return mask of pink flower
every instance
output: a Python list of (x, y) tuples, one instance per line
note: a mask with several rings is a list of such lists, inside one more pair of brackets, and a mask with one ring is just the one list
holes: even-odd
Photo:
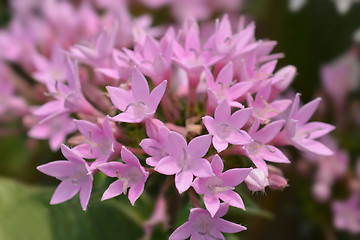
[(75, 131), (76, 129), (75, 125), (72, 118), (70, 118), (69, 113), (65, 112), (64, 113), (53, 115), (40, 121), (37, 125), (33, 126), (29, 131), (28, 134), (31, 138), (40, 139), (49, 139), (50, 148), (54, 151), (58, 150), (63, 142), (65, 141), (67, 135)]
[(62, 145), (61, 148), (63, 154), (68, 161), (63, 160), (51, 162), (37, 167), (37, 169), (43, 173), (57, 178), (62, 181), (57, 188), (54, 193), (50, 202), (50, 204), (57, 204), (66, 201), (70, 199), (80, 191), (80, 199), (81, 205), (84, 211), (85, 211), (88, 204), (92, 189), (93, 173), (90, 169), (88, 163), (70, 149), (64, 145)]
[(139, 198), (142, 193), (144, 189), (144, 186), (149, 174), (141, 165), (139, 161), (136, 156), (125, 147), (123, 147), (121, 151), (121, 158), (125, 163), (117, 162), (110, 162), (101, 164), (96, 167), (105, 174), (110, 177), (117, 177), (118, 179), (110, 185), (103, 195), (101, 200), (105, 200), (119, 195), (123, 193), (126, 194), (127, 188), (130, 188), (128, 197), (132, 205), (134, 205), (135, 201)]
[(215, 155), (211, 163), (211, 166), (215, 176), (207, 178), (196, 178), (192, 185), (198, 194), (204, 194), (204, 202), (207, 209), (213, 218), (220, 206), (220, 199), (232, 206), (240, 208), (245, 209), (243, 202), (240, 196), (234, 191), (235, 187), (245, 180), (248, 175), (252, 169), (250, 168), (234, 168), (227, 171), (223, 172), (224, 165), (222, 159), (217, 155)]
[(256, 168), (257, 169), (252, 169), (248, 176), (246, 177), (245, 182), (249, 190), (254, 192), (259, 191), (265, 192), (265, 188), (269, 185), (269, 182), (266, 176), (264, 171), (260, 169)]
[(248, 133), (254, 140), (253, 142), (246, 145), (244, 147), (246, 154), (253, 162), (258, 168), (265, 172), (266, 176), (268, 176), (268, 169), (265, 160), (267, 161), (279, 163), (290, 163), (287, 157), (277, 148), (271, 145), (267, 144), (278, 135), (285, 121), (281, 120), (273, 122), (258, 130), (260, 124), (257, 118)]
[(112, 30), (103, 28), (90, 42), (77, 44), (70, 48), (70, 52), (69, 54), (80, 62), (87, 64), (94, 67), (107, 66), (109, 65), (109, 61), (111, 57), (111, 54), (115, 44), (116, 37), (118, 30), (118, 24), (116, 21)]
[(167, 142), (170, 131), (160, 120), (154, 119), (147, 119), (145, 123), (146, 127), (146, 131), (149, 138), (143, 139), (139, 144), (146, 153), (151, 156), (146, 159), (146, 163), (154, 168), (160, 160), (165, 157), (169, 155), (167, 148), (168, 145)]
[(223, 219), (221, 219), (226, 213), (228, 210), (228, 204), (221, 204), (216, 214), (212, 217), (209, 212), (203, 209), (199, 208), (194, 208), (190, 210), (189, 221), (185, 223), (178, 228), (173, 232), (169, 238), (169, 240), (185, 240), (191, 236), (190, 240), (191, 239), (197, 240), (204, 239), (202, 240), (219, 239), (225, 239), (221, 232), (230, 233), (234, 233), (246, 230), (246, 228), (238, 224), (233, 223)]
[(133, 51), (127, 49), (123, 49), (127, 55), (135, 64), (141, 72), (145, 75), (150, 77), (154, 83), (156, 85), (160, 84), (163, 80), (167, 79), (171, 67), (172, 59), (173, 52), (172, 43), (174, 36), (169, 35), (175, 35), (170, 33), (162, 38), (160, 42), (149, 36), (146, 37), (144, 44), (140, 44), (136, 45)]
[(144, 121), (144, 120), (153, 116), (164, 94), (166, 87), (167, 81), (165, 80), (150, 93), (149, 92), (149, 87), (148, 83), (144, 77), (139, 71), (138, 69), (134, 68), (132, 72), (131, 81), (131, 92), (123, 90), (125, 89), (109, 86), (105, 87), (109, 93), (111, 101), (117, 108), (123, 112), (111, 118), (114, 121), (135, 123)]
[(214, 118), (207, 116), (203, 117), (203, 122), (208, 131), (213, 135), (213, 144), (216, 150), (220, 152), (226, 149), (228, 145), (228, 143), (238, 145), (242, 145), (251, 143), (252, 141), (251, 137), (243, 130), (240, 130), (243, 126), (248, 120), (251, 114), (251, 110), (250, 108), (239, 110), (231, 115), (231, 109), (227, 102), (224, 101), (220, 104), (219, 104), (215, 111)]
[[(204, 46), (201, 46), (199, 26), (195, 20), (190, 18), (185, 21), (181, 32), (180, 33), (184, 35), (179, 35), (179, 41), (174, 41), (173, 45), (174, 57), (173, 59), (175, 63), (185, 70), (187, 73), (189, 78), (189, 82), (191, 86), (197, 86), (199, 82), (201, 73), (203, 72), (204, 66), (210, 67), (211, 66), (221, 59), (221, 56), (215, 55), (212, 48), (210, 43), (205, 43)], [(182, 43), (180, 40), (183, 40)], [(184, 39), (180, 39), (182, 37)]]
[(95, 124), (87, 121), (81, 120), (74, 120), (76, 126), (80, 132), (88, 141), (73, 148), (74, 151), (78, 152), (83, 157), (89, 159), (96, 159), (96, 165), (107, 161), (114, 151), (115, 145), (117, 143), (113, 135), (112, 129), (109, 122), (109, 117), (107, 116), (104, 120), (101, 128)]
[(250, 94), (248, 95), (247, 100), (249, 107), (253, 107), (253, 115), (259, 119), (261, 123), (268, 123), (272, 120), (271, 119), (277, 116), (284, 111), (289, 107), (292, 101), (287, 99), (281, 100), (276, 100), (272, 102), (268, 102), (271, 92), (271, 84), (269, 83), (262, 88), (257, 93), (254, 101)]
[(340, 230), (346, 230), (354, 234), (356, 234), (360, 233), (360, 195), (356, 193), (354, 193), (354, 194), (344, 201), (334, 201), (332, 206), (333, 214), (333, 221), (336, 228)]
[(305, 105), (299, 109), (300, 94), (296, 94), (295, 98), (285, 129), (288, 139), (292, 145), (300, 150), (312, 152), (317, 154), (322, 155), (328, 156), (333, 154), (333, 151), (321, 143), (315, 140), (316, 139), (325, 135), (336, 128), (332, 125), (320, 122), (313, 122), (307, 123), (317, 108), (320, 102), (320, 98), (315, 99)]
[(214, 108), (220, 103), (226, 100), (230, 106), (242, 108), (244, 106), (235, 100), (240, 97), (248, 91), (252, 86), (252, 82), (236, 83), (233, 79), (233, 66), (232, 62), (230, 62), (222, 68), (217, 77), (215, 82), (213, 76), (208, 68), (205, 69), (206, 77), (206, 81), (208, 89), (208, 104), (210, 108)]
[(214, 176), (210, 163), (202, 157), (207, 153), (211, 143), (211, 135), (203, 135), (195, 138), (187, 144), (187, 143), (183, 136), (175, 132), (170, 132), (167, 142), (167, 148), (170, 155), (161, 159), (158, 163), (155, 168), (156, 171), (166, 175), (171, 175), (175, 174), (175, 185), (179, 192), (182, 193), (190, 187), (193, 180), (193, 176), (204, 178)]

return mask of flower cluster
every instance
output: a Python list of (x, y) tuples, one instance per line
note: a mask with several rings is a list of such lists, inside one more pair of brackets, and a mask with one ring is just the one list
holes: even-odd
[[(28, 107), (11, 91), (11, 85), (0, 95), (12, 100), (1, 105), (0, 113), (9, 108), (24, 116), (24, 124), (30, 128), (28, 134), (31, 138), (48, 140), (52, 151), (60, 148), (66, 160), (55, 161), (39, 166), (38, 170), (61, 181), (49, 203), (57, 204), (72, 198), (79, 192), (82, 209), (86, 210), (91, 194), (95, 174), (102, 174), (115, 179), (103, 194), (102, 201), (126, 193), (133, 206), (143, 192), (148, 178), (155, 174), (174, 176), (176, 188), (179, 194), (188, 193), (193, 203), (188, 222), (184, 223), (171, 235), (170, 239), (225, 239), (221, 232), (233, 233), (245, 230), (243, 226), (222, 219), (230, 206), (245, 209), (245, 205), (236, 188), (244, 181), (250, 191), (264, 191), (267, 186), (273, 189), (284, 189), (288, 184), (281, 170), (271, 163), (291, 163), (283, 150), (285, 146), (293, 146), (301, 151), (324, 156), (331, 156), (334, 152), (317, 139), (334, 130), (334, 126), (320, 122), (309, 122), (320, 102), (318, 98), (300, 107), (300, 93), (288, 100), (284, 96), (296, 74), (296, 68), (290, 65), (275, 71), (277, 60), (283, 55), (271, 53), (277, 42), (266, 40), (255, 40), (255, 24), (244, 18), (235, 19), (235, 24), (227, 14), (209, 24), (209, 28), (200, 27), (196, 19), (212, 10), (202, 8), (199, 15), (185, 18), (181, 25), (153, 27), (150, 19), (145, 16), (132, 18), (125, 2), (97, 1), (93, 4), (85, 1), (76, 7), (65, 1), (48, 1), (40, 5), (35, 1), (30, 1), (32, 8), (23, 7), (18, 0), (12, 2), (16, 14), (8, 28), (0, 32), (0, 47), (5, 47), (7, 51), (0, 50), (0, 58), (17, 64), (37, 82), (25, 90), (41, 93), (34, 100), (39, 105)], [(128, 133), (129, 126), (136, 126), (146, 132), (147, 137), (139, 140)], [(223, 164), (229, 156), (240, 156), (248, 161), (246, 165), (238, 163), (234, 166)], [(172, 1), (142, 1), (149, 6), (162, 5)], [(230, 6), (238, 1), (208, 1)], [(95, 11), (100, 8), (106, 11), (101, 17)], [(185, 1), (191, 8), (194, 1)], [(174, 1), (174, 8), (181, 1)], [(66, 141), (72, 148), (63, 145)], [(145, 156), (146, 164), (140, 161)], [(28, 10), (35, 8), (36, 14)], [(20, 24), (26, 20), (26, 25)]]

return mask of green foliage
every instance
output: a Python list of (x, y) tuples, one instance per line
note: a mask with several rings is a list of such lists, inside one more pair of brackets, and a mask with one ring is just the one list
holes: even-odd
[[(93, 239), (116, 239), (128, 240), (139, 239), (143, 234), (142, 229), (138, 222), (134, 221), (134, 213), (126, 213), (127, 208), (131, 208), (130, 203), (116, 200), (112, 200), (101, 202), (97, 199), (90, 202), (89, 209), (85, 212), (82, 211), (77, 197), (67, 202), (58, 205), (50, 206), (49, 201), (54, 190), (52, 187), (36, 187), (27, 185), (4, 178), (0, 178), (0, 239), (15, 240), (20, 240), (24, 239), (29, 240), (49, 239), (59, 240), (66, 239), (70, 240)], [(130, 219), (129, 215), (133, 216)]]

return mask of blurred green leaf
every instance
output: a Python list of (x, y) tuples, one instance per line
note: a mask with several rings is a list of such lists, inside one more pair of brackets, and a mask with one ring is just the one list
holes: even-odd
[[(143, 234), (142, 227), (122, 211), (124, 207), (119, 207), (118, 201), (109, 201), (101, 202), (97, 200), (90, 203), (86, 212), (83, 212), (79, 203), (78, 197), (59, 205), (50, 206), (49, 201), (55, 188), (30, 186), (4, 178), (0, 178), (0, 239), (13, 240), (20, 240), (24, 239), (28, 240), (51, 239), (77, 239), (116, 239), (129, 240), (140, 239)], [(128, 208), (133, 208), (129, 203)]]

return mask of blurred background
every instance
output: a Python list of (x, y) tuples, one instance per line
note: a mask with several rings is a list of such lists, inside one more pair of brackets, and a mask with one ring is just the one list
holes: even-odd
[[(298, 72), (292, 86), (296, 92), (302, 93), (302, 101), (307, 102), (316, 97), (321, 96), (323, 100), (315, 118), (336, 125), (337, 129), (332, 135), (338, 149), (346, 153), (346, 169), (326, 189), (327, 193), (323, 193), (320, 186), (321, 180), (319, 176), (322, 166), (319, 162), (324, 161), (329, 163), (338, 160), (316, 160), (309, 156), (292, 153), (292, 163), (284, 167), (284, 173), (290, 186), (281, 191), (268, 190), (265, 194), (251, 194), (244, 189), (238, 189), (244, 199), (248, 211), (233, 210), (226, 217), (246, 226), (249, 230), (226, 237), (231, 240), (282, 239), (360, 239), (360, 212), (352, 219), (355, 231), (334, 226), (336, 215), (332, 208), (335, 201), (346, 201), (354, 192), (359, 194), (359, 183), (356, 176), (356, 165), (360, 155), (360, 79), (357, 73), (359, 69), (360, 39), (360, 5), (357, 1), (345, 0), (351, 6), (345, 11), (337, 7), (339, 1), (325, 0), (292, 1), (284, 0), (249, 0), (243, 2), (237, 11), (255, 21), (257, 39), (270, 39), (278, 42), (274, 52), (284, 53), (285, 57), (280, 59), (277, 69), (290, 64), (296, 66)], [(63, 158), (60, 152), (51, 152), (47, 142), (29, 139), (26, 130), (21, 127), (23, 119), (2, 116), (0, 122), (0, 239), (6, 240), (59, 239), (140, 239), (144, 234), (144, 224), (151, 215), (154, 206), (158, 183), (165, 180), (162, 176), (151, 178), (147, 184), (147, 190), (132, 209), (127, 199), (121, 197), (101, 202), (101, 195), (109, 182), (105, 177), (100, 176), (95, 179), (95, 186), (87, 212), (83, 212), (77, 197), (59, 205), (49, 205), (49, 201), (58, 181), (35, 170), (38, 165)], [(159, 24), (169, 16), (167, 6), (155, 9), (139, 4), (133, 4), (131, 10), (134, 15), (149, 13), (154, 16), (155, 24)], [(347, 72), (332, 82), (323, 79), (334, 74), (325, 75), (326, 67), (335, 68), (340, 64), (350, 55), (352, 63), (346, 62)], [(13, 17), (9, 1), (1, 0), (0, 5), (0, 27), (5, 29)], [(167, 239), (168, 234), (160, 224), (154, 227), (153, 240)], [(177, 216), (176, 225), (185, 222), (188, 216), (189, 205)], [(337, 97), (337, 90), (345, 92), (340, 96), (345, 103), (336, 108)], [(185, 196), (171, 206), (187, 204), (188, 200)], [(224, 12), (220, 10), (210, 15), (213, 20)], [(26, 74), (13, 65), (20, 76)], [(0, 103), (8, 100), (0, 97)], [(342, 90), (341, 86), (349, 86)], [(31, 78), (27, 81), (32, 84)]]

